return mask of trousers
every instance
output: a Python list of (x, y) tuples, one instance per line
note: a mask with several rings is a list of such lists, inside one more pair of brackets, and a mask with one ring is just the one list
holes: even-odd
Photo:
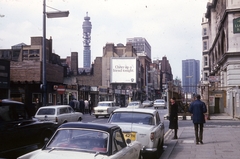
[(203, 138), (203, 123), (198, 124), (194, 123), (195, 134), (196, 142), (202, 142)]

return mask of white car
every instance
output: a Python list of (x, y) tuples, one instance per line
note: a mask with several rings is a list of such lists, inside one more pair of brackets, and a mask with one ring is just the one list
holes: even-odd
[(120, 108), (120, 106), (119, 106), (113, 101), (102, 101), (97, 103), (99, 104), (95, 107), (94, 106), (94, 111), (93, 116), (94, 114), (97, 119), (99, 116), (103, 116), (106, 117), (110, 115), (114, 110)]
[(153, 102), (149, 100), (146, 100), (142, 102), (143, 107), (152, 107), (153, 106)]
[(143, 106), (141, 102), (142, 101), (132, 101), (128, 103), (127, 108), (142, 108)]
[(162, 108), (164, 109), (168, 108), (166, 106), (166, 103), (164, 99), (156, 99), (153, 104), (154, 109)]
[(55, 122), (60, 125), (60, 124), (68, 122), (79, 121), (83, 120), (82, 119), (83, 114), (79, 112), (75, 112), (71, 106), (67, 105), (53, 105), (51, 106), (46, 106), (40, 107), (37, 111), (35, 115), (35, 119), (36, 118), (42, 121), (51, 121)]
[(61, 125), (50, 140), (42, 149), (36, 150), (19, 157), (18, 159), (137, 159), (141, 158), (141, 151), (142, 145), (137, 141), (128, 141), (128, 143), (125, 142), (122, 132), (119, 126), (111, 124), (105, 123), (90, 123), (74, 122), (66, 123)]
[(165, 123), (161, 122), (159, 114), (157, 110), (153, 109), (146, 109), (142, 108), (134, 109), (122, 108), (114, 111), (111, 115), (108, 120), (108, 123), (116, 124), (116, 125), (120, 126), (123, 132), (125, 139), (125, 140), (130, 139), (132, 140), (130, 141), (139, 141), (143, 146), (142, 150), (143, 156), (148, 156), (145, 158), (157, 159), (160, 157), (160, 153), (163, 148), (164, 140), (164, 124)]

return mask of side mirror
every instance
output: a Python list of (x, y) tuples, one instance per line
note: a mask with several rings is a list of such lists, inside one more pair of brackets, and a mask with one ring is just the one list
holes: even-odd
[(128, 145), (129, 144), (131, 143), (131, 139), (127, 139), (126, 141)]

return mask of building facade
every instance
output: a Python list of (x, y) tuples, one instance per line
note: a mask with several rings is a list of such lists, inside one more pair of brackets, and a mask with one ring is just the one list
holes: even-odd
[[(240, 7), (239, 9), (240, 0), (211, 0), (207, 5), (207, 10), (202, 24), (203, 34), (207, 35), (203, 37), (203, 59), (206, 59), (206, 64), (203, 65), (202, 72), (202, 83), (201, 87), (202, 93), (208, 95), (209, 111), (210, 114), (215, 113), (220, 113), (224, 112), (229, 114), (230, 116), (240, 118), (240, 109), (239, 104), (240, 92), (239, 88), (240, 82), (240, 46), (239, 48), (240, 40)], [(208, 90), (208, 94), (204, 92), (204, 91)], [(208, 73), (210, 75), (207, 77)]]
[(151, 60), (151, 47), (147, 40), (145, 38), (139, 37), (135, 37), (133, 38), (127, 38), (127, 43), (130, 43), (128, 42), (132, 43), (133, 48), (135, 49), (138, 56), (148, 56)]
[[(31, 37), (31, 44), (29, 45), (23, 44), (15, 45), (10, 49), (0, 49), (0, 59), (4, 59), (10, 61), (10, 86), (8, 98), (22, 102), (29, 106), (37, 105), (41, 106), (43, 94), (41, 87), (43, 70), (42, 72), (42, 37)], [(57, 92), (56, 86), (57, 86), (63, 83), (64, 73), (64, 69), (60, 61), (60, 57), (52, 52), (52, 39), (46, 39), (46, 78), (47, 84), (46, 88), (47, 94), (47, 105), (52, 105), (63, 102), (63, 96)]]

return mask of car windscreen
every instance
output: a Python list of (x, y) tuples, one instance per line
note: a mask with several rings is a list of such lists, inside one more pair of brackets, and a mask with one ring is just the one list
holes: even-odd
[(144, 124), (148, 125), (152, 125), (154, 124), (153, 115), (148, 113), (131, 112), (115, 112), (111, 117), (110, 122), (118, 122), (133, 123)]
[(51, 140), (47, 145), (45, 149), (62, 149), (67, 150), (86, 151), (90, 151), (95, 152), (106, 153), (108, 149), (108, 145), (109, 135), (107, 132), (94, 129), (71, 128), (70, 128), (62, 128), (64, 129), (59, 129), (55, 134)]
[(43, 108), (45, 109), (40, 109), (37, 114), (38, 115), (54, 115), (55, 113), (55, 109), (53, 108)]

